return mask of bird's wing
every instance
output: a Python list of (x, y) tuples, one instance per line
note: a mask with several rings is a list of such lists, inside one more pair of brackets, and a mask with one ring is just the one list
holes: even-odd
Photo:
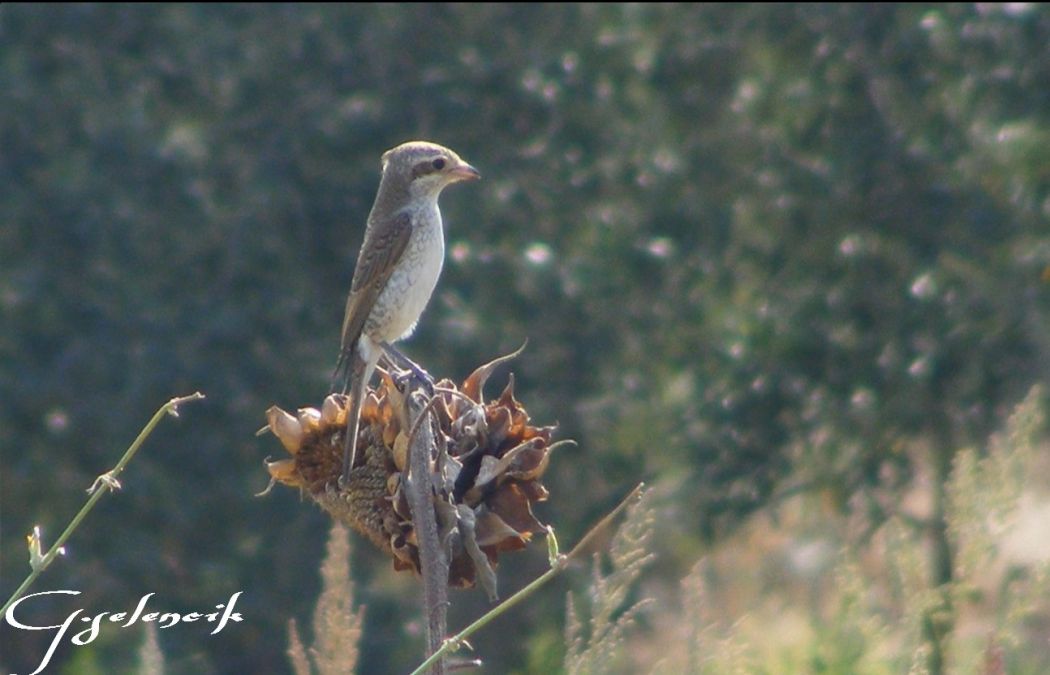
[(412, 231), (410, 214), (403, 212), (396, 215), (391, 222), (373, 226), (368, 233), (356, 266), (346, 308), (342, 330), (341, 347), (338, 370), (346, 358), (347, 353), (353, 349), (364, 327), (366, 321), (379, 295), (383, 289), (406, 248)]

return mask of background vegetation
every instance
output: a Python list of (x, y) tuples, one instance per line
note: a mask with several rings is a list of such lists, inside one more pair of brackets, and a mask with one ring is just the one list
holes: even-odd
[[(443, 200), (450, 256), (437, 295), (406, 350), (438, 376), (464, 377), (475, 366), (531, 340), (513, 369), (530, 412), (580, 444), (555, 456), (547, 482), (553, 496), (541, 515), (570, 542), (641, 478), (655, 486), (652, 561), (642, 572), (639, 592), (655, 600), (636, 614), (627, 673), (658, 667), (672, 625), (694, 626), (708, 648), (693, 668), (733, 663), (761, 672), (898, 672), (913, 665), (936, 672), (968, 662), (951, 641), (964, 639), (1017, 673), (1045, 671), (1047, 608), (1024, 604), (1028, 623), (1007, 622), (1010, 605), (997, 594), (957, 595), (963, 579), (1035, 580), (1046, 550), (1009, 563), (964, 567), (961, 531), (984, 531), (973, 511), (986, 484), (1014, 486), (1025, 502), (987, 539), (998, 551), (1026, 509), (1046, 509), (1046, 485), (1029, 484), (1047, 451), (1039, 424), (1029, 424), (1027, 470), (957, 487), (990, 454), (988, 440), (1050, 366), (1050, 10), (1040, 4), (972, 5), (231, 6), (5, 5), (0, 11), (0, 589), (6, 596), (25, 572), (24, 536), (38, 523), (52, 540), (92, 483), (163, 401), (200, 389), (209, 397), (157, 431), (125, 477), (125, 489), (96, 512), (42, 586), (83, 590), (78, 606), (92, 613), (131, 607), (147, 592), (163, 611), (207, 610), (240, 589), (245, 621), (214, 637), (183, 627), (159, 632), (170, 672), (271, 672), (287, 668), (287, 619), (306, 624), (318, 595), (327, 519), (285, 489), (255, 500), (266, 479), (261, 461), (280, 447), (254, 435), (268, 406), (319, 404), (334, 363), (345, 296), (383, 150), (407, 139), (426, 138), (451, 146), (482, 171), (484, 181), (450, 190)], [(356, 598), (365, 606), (360, 672), (405, 672), (421, 654), (416, 586), (361, 544), (352, 560)], [(564, 592), (589, 581), (582, 573), (480, 634), (474, 644), (493, 672), (550, 672), (566, 661)], [(143, 634), (112, 630), (88, 647), (61, 649), (56, 659), (68, 673), (128, 669)], [(3, 668), (32, 671), (50, 636), (15, 631), (0, 626)], [(873, 607), (850, 600), (884, 587), (892, 569), (910, 570), (924, 595), (905, 612), (881, 595)], [(547, 564), (541, 546), (500, 567), (506, 593)], [(483, 609), (482, 593), (455, 594), (454, 627)], [(793, 636), (785, 648), (716, 629)], [(40, 620), (65, 615), (68, 605), (40, 602)], [(1037, 389), (1024, 408), (1032, 420), (1044, 406)], [(871, 629), (873, 617), (905, 632)]]

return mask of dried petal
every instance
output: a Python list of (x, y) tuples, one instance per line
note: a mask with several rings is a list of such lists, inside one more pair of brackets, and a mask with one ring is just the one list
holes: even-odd
[(520, 406), (514, 398), (514, 386), (515, 382), (513, 373), (510, 373), (508, 377), (508, 382), (498, 401), (499, 405), (515, 409), (521, 408)]
[(402, 431), (398, 433), (392, 446), (392, 457), (394, 464), (398, 471), (404, 471), (407, 466), (407, 462), (409, 445), (407, 433)]
[(487, 547), (492, 546), (498, 547), (504, 542), (511, 539), (520, 541), (524, 540), (523, 534), (515, 530), (496, 514), (482, 506), (478, 511), (475, 528), (478, 545)]
[(399, 490), (401, 482), (401, 472), (396, 472), (391, 474), (387, 477), (386, 486), (388, 494), (395, 495)]
[(379, 400), (374, 392), (370, 392), (365, 396), (360, 413), (362, 420), (373, 420), (379, 417)]
[(393, 512), (399, 519), (408, 522), (411, 518), (411, 513), (410, 506), (408, 502), (407, 496), (402, 488), (403, 484), (399, 484), (395, 492), (392, 494), (391, 501)]
[(281, 483), (295, 487), (302, 485), (301, 477), (300, 479), (294, 459), (284, 459), (265, 463), (271, 478)]
[(482, 458), (480, 469), (474, 483), (474, 488), (464, 496), (464, 501), (471, 501), (492, 482), (503, 477), (512, 464), (523, 453), (535, 447), (531, 441), (519, 445), (506, 453), (503, 457), (498, 459), (490, 455)]
[(527, 339), (519, 349), (512, 353), (495, 359), (492, 361), (477, 368), (463, 383), (462, 392), (467, 396), (476, 402), (483, 403), (483, 390), (485, 383), (496, 367), (520, 355), (524, 350), (527, 344)]
[(532, 514), (527, 496), (517, 483), (509, 482), (501, 486), (487, 501), (488, 506), (511, 527), (519, 532), (526, 533), (537, 533), (545, 531), (542, 525)]
[(271, 430), (289, 453), (295, 455), (301, 447), (304, 431), (298, 420), (288, 413), (276, 406), (273, 406), (266, 411), (266, 416)]
[(308, 433), (317, 431), (320, 427), (321, 415), (320, 411), (314, 408), (307, 407), (298, 409), (297, 414), (298, 420), (304, 431)]
[(488, 441), (494, 448), (498, 448), (507, 438), (510, 434), (512, 421), (511, 413), (507, 408), (501, 407), (491, 408), (487, 411)]
[(457, 510), (458, 521), (462, 539), (462, 543), (475, 568), (476, 578), (480, 579), (482, 587), (485, 591), (490, 602), (494, 602), (498, 599), (496, 574), (487, 556), (482, 550), (476, 532), (476, 517), (474, 511), (466, 505), (460, 505)]
[(536, 503), (544, 501), (548, 498), (549, 494), (546, 488), (541, 484), (535, 481), (526, 481), (518, 484), (518, 486), (526, 496), (530, 503)]
[(382, 438), (384, 445), (391, 448), (395, 443), (399, 435), (404, 435), (400, 433), (400, 427), (397, 423), (383, 424), (382, 431)]
[(341, 424), (345, 425), (346, 409), (346, 397), (338, 394), (331, 394), (324, 399), (321, 410), (321, 424), (324, 426), (336, 426)]
[(523, 482), (535, 480), (545, 472), (549, 462), (549, 451), (544, 445), (543, 439), (534, 437), (518, 446), (507, 455), (515, 454), (506, 471), (507, 476)]
[(398, 427), (402, 429), (409, 428), (408, 415), (408, 410), (405, 404), (403, 394), (397, 387), (390, 375), (384, 371), (381, 375), (384, 390), (386, 394), (386, 398), (389, 402), (393, 414), (396, 418), (398, 423)]

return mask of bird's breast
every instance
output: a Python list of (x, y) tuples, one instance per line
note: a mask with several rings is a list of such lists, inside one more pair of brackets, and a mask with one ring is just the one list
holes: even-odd
[(367, 323), (366, 330), (373, 338), (382, 341), (392, 342), (410, 335), (431, 297), (441, 272), (444, 258), (444, 238), (440, 213), (436, 206), (432, 209), (425, 209), (413, 215), (413, 231), (402, 257), (396, 265), (387, 284), (379, 296)]

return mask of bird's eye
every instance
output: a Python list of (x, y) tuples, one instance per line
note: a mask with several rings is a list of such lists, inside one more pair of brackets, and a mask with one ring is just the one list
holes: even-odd
[(442, 158), (438, 158), (432, 161), (432, 165), (435, 170), (441, 170), (445, 168), (446, 164), (446, 160)]

